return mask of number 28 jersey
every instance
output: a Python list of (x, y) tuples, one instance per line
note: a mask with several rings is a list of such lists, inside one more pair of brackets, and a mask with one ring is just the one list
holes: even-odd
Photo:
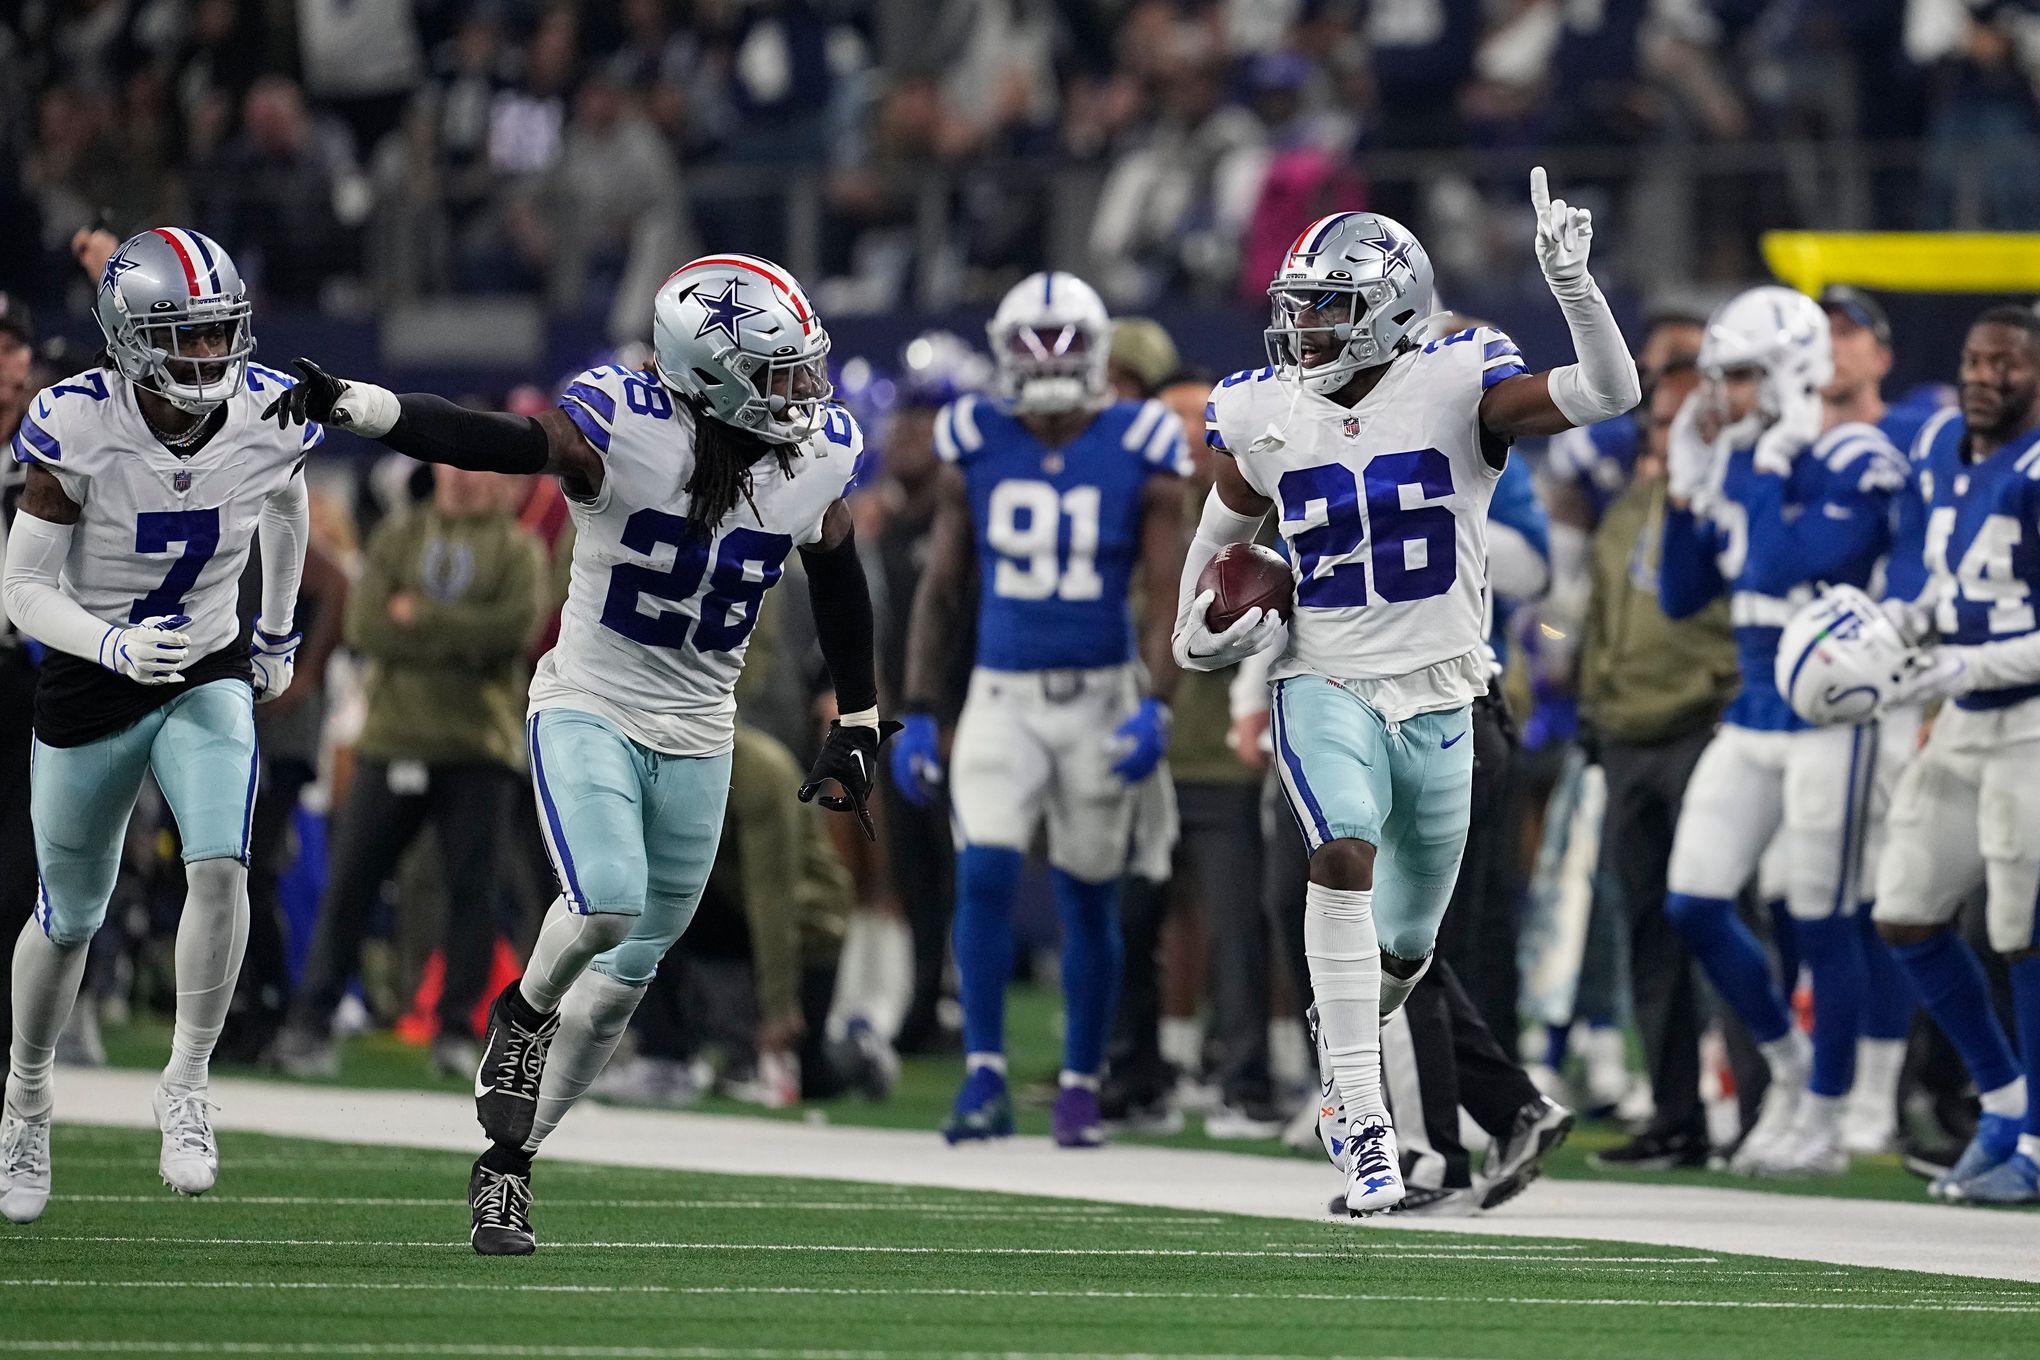
[(1272, 367), (1242, 372), (1220, 381), (1207, 408), (1207, 445), (1233, 458), (1248, 485), (1273, 502), (1297, 584), (1288, 649), (1271, 667), (1271, 680), (1309, 673), (1362, 685), (1363, 695), (1391, 720), (1459, 707), (1486, 690), (1487, 512), (1500, 473), (1482, 454), (1479, 403), (1487, 387), (1525, 371), (1517, 346), (1498, 330), (1481, 326), (1444, 336), (1395, 357), (1374, 389), (1351, 409), (1281, 381)]
[(1048, 449), (1014, 415), (984, 397), (965, 396), (945, 407), (936, 419), (935, 442), (938, 457), (960, 469), (967, 485), (978, 565), (979, 597), (976, 664), (987, 669), (1018, 672), (1109, 667), (1134, 657), (1128, 586), (1139, 556), (1145, 487), (1152, 476), (1181, 477), (1190, 469), (1180, 420), (1158, 401), (1117, 402), (1104, 408), (1080, 434), (1061, 449)]
[(530, 712), (562, 708), (594, 713), (652, 750), (680, 756), (712, 756), (730, 749), (734, 734), (735, 687), (763, 596), (778, 580), (793, 548), (818, 541), (827, 509), (843, 495), (856, 468), (863, 436), (846, 410), (826, 407), (823, 428), (801, 445), (787, 475), (769, 457), (753, 467), (751, 489), (710, 533), (688, 523), (686, 486), (693, 473), (695, 415), (651, 377), (617, 366), (588, 370), (567, 386), (560, 405), (605, 463), (604, 484), (593, 500), (568, 499), (576, 531), (569, 590), (556, 646), (539, 662), (530, 691)]

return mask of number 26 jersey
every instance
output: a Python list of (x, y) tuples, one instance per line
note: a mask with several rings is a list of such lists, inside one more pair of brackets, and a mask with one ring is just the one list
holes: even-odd
[(694, 472), (695, 415), (654, 379), (633, 370), (604, 365), (570, 382), (559, 404), (604, 461), (603, 487), (592, 500), (568, 499), (576, 531), (568, 595), (557, 645), (539, 662), (530, 691), (530, 711), (573, 708), (608, 720), (637, 742), (665, 754), (708, 757), (728, 750), (733, 742), (736, 684), (762, 599), (780, 577), (791, 550), (820, 539), (824, 516), (852, 479), (862, 445), (861, 432), (845, 409), (827, 406), (822, 429), (801, 444), (788, 474), (769, 456), (752, 468), (750, 492), (709, 532), (688, 522), (686, 486)]
[(1441, 337), (1395, 357), (1374, 389), (1351, 409), (1277, 379), (1274, 369), (1249, 370), (1220, 381), (1207, 408), (1207, 445), (1232, 457), (1250, 487), (1271, 500), (1292, 566), (1297, 595), (1288, 649), (1271, 667), (1271, 680), (1304, 674), (1365, 683), (1362, 694), (1391, 720), (1459, 707), (1486, 690), (1487, 511), (1500, 472), (1482, 455), (1479, 404), (1487, 387), (1525, 371), (1517, 346), (1498, 330), (1481, 326)]

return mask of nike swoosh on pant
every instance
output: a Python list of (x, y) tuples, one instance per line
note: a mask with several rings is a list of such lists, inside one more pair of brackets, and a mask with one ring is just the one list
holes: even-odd
[(1462, 730), (1462, 732), (1450, 738), (1443, 740), (1441, 744), (1441, 749), (1449, 749), (1465, 736), (1467, 730)]

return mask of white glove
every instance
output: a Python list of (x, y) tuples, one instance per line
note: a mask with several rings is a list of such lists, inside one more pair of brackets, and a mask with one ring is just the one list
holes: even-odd
[(1964, 682), (1968, 668), (1959, 648), (1937, 647), (1918, 650), (1907, 661), (1905, 674), (1884, 697), (1879, 711), (1924, 704), (1937, 700), (1950, 698), (1968, 691), (1970, 686)]
[(295, 653), (302, 640), (302, 633), (296, 632), (281, 636), (264, 632), (258, 624), (251, 639), (250, 655), (253, 666), (253, 689), (256, 702), (261, 703), (275, 699), (287, 690), (294, 676)]
[(1240, 662), (1268, 648), (1286, 646), (1289, 625), (1279, 614), (1258, 608), (1249, 609), (1224, 632), (1213, 633), (1206, 622), (1208, 608), (1215, 599), (1215, 592), (1206, 590), (1194, 598), (1179, 619), (1172, 638), (1172, 652), (1178, 665), (1189, 670), (1215, 671)]
[(1668, 489), (1671, 498), (1689, 503), (1696, 513), (1706, 513), (1715, 482), (1716, 444), (1702, 437), (1699, 428), (1703, 401), (1700, 393), (1695, 392), (1682, 403), (1668, 431), (1667, 463)]
[(1781, 408), (1779, 414), (1756, 439), (1753, 452), (1753, 466), (1760, 472), (1789, 477), (1794, 460), (1820, 436), (1823, 414), (1819, 393), (1804, 389), (1785, 391), (1780, 398)]
[(1887, 598), (1878, 602), (1878, 608), (1893, 625), (1907, 645), (1919, 647), (1934, 634), (1934, 609), (1921, 601), (1907, 601), (1894, 598)]
[(178, 673), (190, 662), (190, 637), (180, 629), (190, 622), (189, 616), (154, 616), (126, 628), (109, 628), (100, 646), (99, 662), (106, 668), (136, 682), (149, 685), (183, 683), (183, 676)]
[(1540, 166), (1531, 171), (1531, 199), (1536, 218), (1536, 255), (1544, 276), (1554, 292), (1566, 291), (1586, 278), (1592, 235), (1591, 211), (1573, 207), (1563, 200), (1551, 198), (1545, 170)]

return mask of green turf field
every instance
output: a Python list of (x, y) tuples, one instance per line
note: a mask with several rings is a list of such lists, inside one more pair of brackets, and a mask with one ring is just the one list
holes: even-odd
[[(961, 1057), (907, 1059), (894, 1098), (879, 1106), (853, 1097), (822, 1106), (775, 1112), (713, 1095), (696, 1107), (699, 1111), (797, 1120), (810, 1118), (817, 1107), (829, 1122), (934, 1131), (948, 1110), (961, 1074)], [(1020, 1134), (1048, 1135), (1059, 1051), (1059, 996), (1050, 988), (1018, 985), (1010, 992), (1008, 1038)], [(439, 1078), (429, 1072), (424, 1051), (382, 1033), (357, 1038), (345, 1044), (339, 1085), (444, 1091), (465, 1090), (468, 1080)], [(1848, 1173), (1834, 1178), (1765, 1181), (1761, 1188), (1771, 1191), (1920, 1202), (1925, 1199), (1925, 1182), (1903, 1171), (1895, 1156), (1858, 1158)], [(1706, 1171), (1601, 1173), (1588, 1163), (1590, 1152), (1623, 1142), (1624, 1134), (1612, 1125), (1582, 1126), (1550, 1160), (1547, 1173), (1558, 1177), (1749, 1188), (1747, 1178)], [(106, 1034), (110, 1061), (117, 1066), (156, 1068), (163, 1064), (169, 1048), (168, 1020), (148, 1019)], [(1200, 1120), (1191, 1117), (1183, 1134), (1163, 1139), (1128, 1139), (1165, 1145), (1280, 1156), (1298, 1156), (1275, 1141), (1213, 1141), (1203, 1135)], [(218, 1064), (222, 1075), (274, 1075), (250, 1068)]]
[(1367, 1355), (1581, 1359), (1642, 1356), (1823, 1357), (2031, 1356), (2040, 1287), (1615, 1244), (1399, 1232), (1367, 1224), (1268, 1220), (895, 1187), (613, 1169), (546, 1159), (536, 1177), (538, 1257), (479, 1259), (466, 1246), (463, 1156), (223, 1133), (223, 1189), (197, 1201), (178, 1198), (157, 1182), (153, 1133), (59, 1126), (54, 1145), (60, 1193), (37, 1225), (0, 1232), (0, 1352), (642, 1357), (809, 1357), (953, 1354)]

